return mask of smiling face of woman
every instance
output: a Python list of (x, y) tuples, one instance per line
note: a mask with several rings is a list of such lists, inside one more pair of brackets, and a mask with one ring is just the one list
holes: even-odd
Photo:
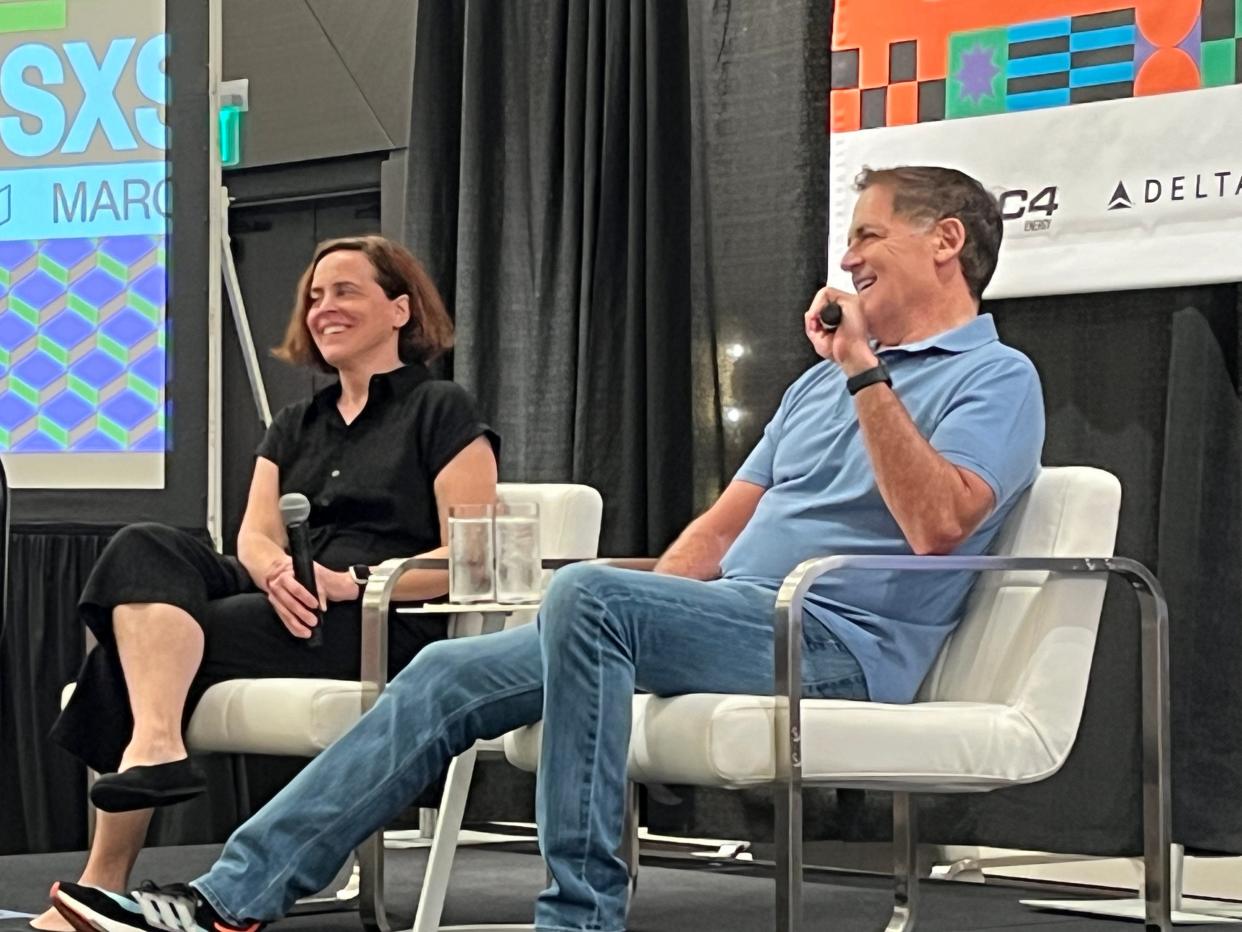
[(336, 369), (370, 368), (376, 371), (385, 371), (399, 364), (398, 331), (410, 318), (409, 298), (405, 294), (390, 299), (376, 280), (374, 266), (363, 252), (351, 249), (329, 252), (316, 265), (309, 287), (306, 320), (307, 330), (326, 363)]

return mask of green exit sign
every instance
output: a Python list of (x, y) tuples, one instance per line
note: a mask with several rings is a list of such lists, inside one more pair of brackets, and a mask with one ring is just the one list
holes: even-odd
[(66, 4), (67, 0), (0, 0), (0, 33), (65, 29), (67, 23)]
[(232, 167), (238, 165), (241, 160), (241, 138), (242, 110), (235, 106), (221, 106), (219, 113), (219, 148), (222, 167)]

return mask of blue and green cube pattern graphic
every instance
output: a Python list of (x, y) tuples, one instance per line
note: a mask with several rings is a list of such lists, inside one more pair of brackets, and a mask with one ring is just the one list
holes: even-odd
[(161, 452), (165, 451), (167, 364), (165, 236), (130, 235), (96, 239), (65, 239), (0, 242), (0, 452)]

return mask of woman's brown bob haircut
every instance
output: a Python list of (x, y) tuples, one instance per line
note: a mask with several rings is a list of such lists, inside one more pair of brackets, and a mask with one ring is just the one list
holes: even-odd
[(410, 302), (410, 318), (398, 331), (398, 357), (405, 363), (429, 363), (453, 346), (453, 326), (438, 291), (419, 261), (404, 247), (378, 235), (332, 239), (320, 243), (311, 262), (299, 280), (293, 309), (283, 342), (272, 350), (274, 356), (292, 364), (308, 366), (329, 373), (337, 371), (325, 361), (311, 337), (306, 321), (311, 301), (310, 292), (313, 276), (319, 262), (328, 254), (340, 251), (357, 251), (367, 256), (373, 268), (375, 280), (391, 301), (405, 294)]

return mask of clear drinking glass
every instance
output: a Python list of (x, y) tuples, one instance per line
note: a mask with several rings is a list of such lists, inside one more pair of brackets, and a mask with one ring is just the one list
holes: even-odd
[(542, 565), (538, 505), (532, 502), (519, 503), (502, 503), (495, 506), (496, 574), (496, 602), (509, 604), (534, 603), (540, 601), (542, 589)]
[(450, 505), (448, 525), (449, 563), (449, 601), (453, 603), (490, 602), (495, 598), (493, 532), (493, 505)]

